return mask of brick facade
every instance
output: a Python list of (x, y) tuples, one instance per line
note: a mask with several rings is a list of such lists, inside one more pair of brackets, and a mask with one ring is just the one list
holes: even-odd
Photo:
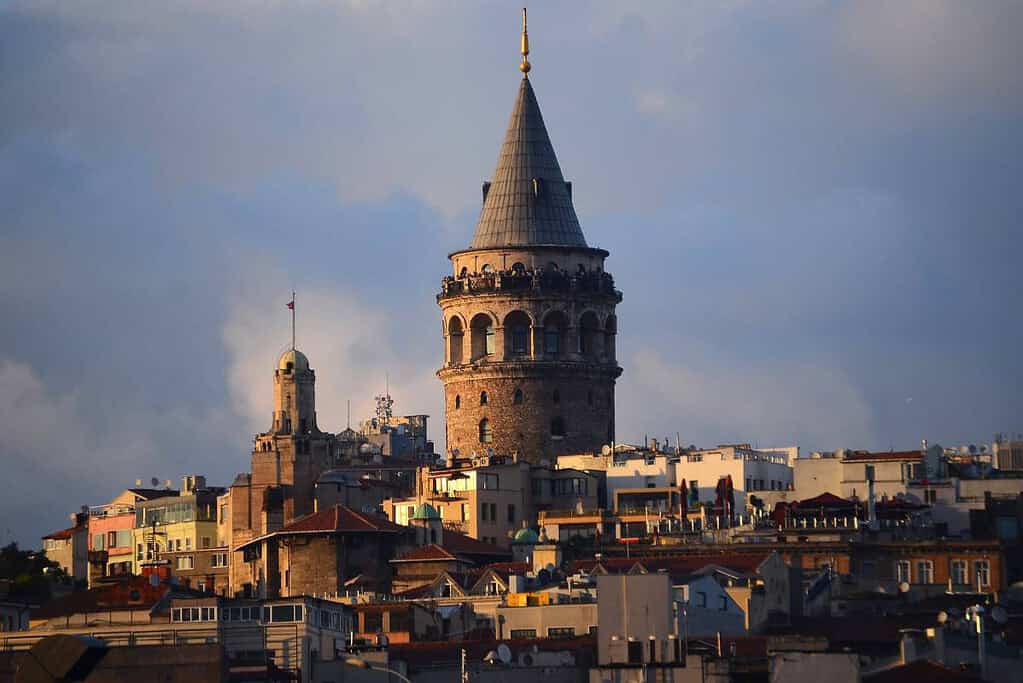
[[(616, 324), (615, 307), (621, 298), (602, 266), (607, 252), (598, 249), (536, 248), (512, 250), (475, 250), (452, 255), (456, 276), (445, 280), (445, 289), (438, 298), (443, 314), (445, 365), (437, 373), (444, 384), (448, 451), (457, 448), (462, 456), (491, 449), (498, 454), (518, 453), (525, 460), (536, 462), (569, 453), (596, 452), (614, 439), (614, 382), (621, 372), (615, 357)], [(512, 266), (491, 272), (490, 261)], [(470, 269), (481, 267), (489, 269), (482, 275)]]

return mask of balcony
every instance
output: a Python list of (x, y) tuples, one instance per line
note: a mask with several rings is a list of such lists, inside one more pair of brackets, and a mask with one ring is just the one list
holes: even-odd
[(614, 288), (614, 279), (609, 273), (592, 271), (573, 275), (560, 271), (499, 271), (501, 272), (467, 275), (457, 278), (449, 276), (442, 281), (442, 290), (437, 296), (438, 301), (453, 297), (478, 294), (509, 293), (580, 293), (601, 296), (609, 296), (620, 302), (623, 295)]

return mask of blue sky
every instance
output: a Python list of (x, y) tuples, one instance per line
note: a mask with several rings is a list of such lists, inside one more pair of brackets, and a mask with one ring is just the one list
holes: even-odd
[[(517, 88), (518, 6), (510, 3), (406, 2), (62, 2), (38, 0), (0, 8), (0, 249), (0, 453), (6, 476), (0, 486), (0, 539), (35, 543), (81, 504), (100, 504), (136, 480), (202, 473), (221, 485), (248, 467), (250, 436), (269, 425), (272, 367), (289, 338), (286, 300), (299, 291), (299, 342), (317, 370), (320, 425), (338, 431), (350, 398), (354, 416), (367, 415), (388, 374), (399, 412), (428, 412), (441, 439), (440, 319), (434, 299), (449, 251), (467, 245)], [(544, 3), (530, 10), (531, 77), (589, 243), (611, 250), (608, 266), (626, 297), (620, 307), (618, 432), (625, 439), (672, 435), (700, 445), (739, 440), (813, 449), (914, 447), (923, 438), (946, 444), (989, 441), (994, 431), (1023, 431), (1020, 293), (1023, 80), (1017, 28), (1023, 24), (1023, 4), (927, 2)]]

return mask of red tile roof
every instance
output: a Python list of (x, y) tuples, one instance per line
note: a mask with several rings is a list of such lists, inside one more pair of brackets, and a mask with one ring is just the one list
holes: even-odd
[(459, 559), (448, 550), (437, 544), (429, 544), (412, 550), (391, 561), (394, 562), (435, 561), (453, 561)]
[(364, 514), (342, 505), (336, 505), (327, 509), (297, 518), (277, 532), (281, 534), (300, 533), (373, 532), (400, 533), (407, 531), (407, 527), (397, 525), (385, 518)]
[[(753, 574), (768, 557), (767, 553), (739, 553), (735, 554), (724, 554), (684, 555), (661, 557), (619, 558), (605, 558), (600, 561), (601, 565), (611, 573), (626, 572), (639, 563), (648, 571), (653, 572), (664, 569), (673, 575), (683, 575), (692, 574), (710, 565), (715, 565), (744, 574)], [(591, 571), (597, 564), (597, 560), (588, 559), (572, 562), (572, 572)]]
[(911, 450), (913, 451), (871, 452), (855, 452), (847, 455), (843, 458), (843, 462), (895, 461), (919, 461), (923, 458), (920, 450)]
[(72, 538), (77, 531), (83, 527), (72, 527), (54, 532), (42, 537), (43, 539), (64, 540)]
[(871, 683), (982, 683), (982, 678), (972, 673), (950, 668), (938, 663), (927, 660), (918, 660), (908, 664), (895, 667), (873, 674), (863, 675), (863, 681)]
[(493, 544), (483, 542), (463, 534), (453, 531), (445, 530), (443, 533), (443, 547), (449, 551), (461, 555), (510, 556), (510, 551)]

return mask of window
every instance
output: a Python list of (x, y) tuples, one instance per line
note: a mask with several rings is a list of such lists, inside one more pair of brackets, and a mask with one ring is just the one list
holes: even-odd
[(461, 400), (460, 399), (460, 395), (456, 395), (455, 398), (454, 405), (456, 410), (460, 409)]
[(982, 560), (973, 562), (974, 571), (973, 573), (978, 583), (981, 587), (986, 587), (990, 585), (990, 563), (986, 560)]
[(935, 489), (924, 489), (924, 499), (926, 503), (931, 504), (935, 503), (937, 498)]
[(487, 419), (482, 419), (479, 424), (479, 443), (492, 443), (492, 431)]
[(488, 401), (487, 391), (483, 391), (480, 395), (480, 399), (479, 402), (481, 406), (483, 405), (487, 405)]
[(136, 560), (141, 562), (144, 558), (144, 553), (143, 544), (139, 543), (136, 547)]
[(499, 475), (492, 473), (480, 473), (477, 478), (479, 490), (499, 490)]
[(486, 503), (482, 503), (480, 509), (480, 521), (488, 521), (488, 506)]
[(528, 353), (528, 326), (520, 323), (515, 323), (511, 329), (511, 352), (518, 355)]
[(177, 562), (176, 566), (178, 570), (190, 570), (194, 568), (194, 557), (190, 555), (186, 555), (177, 557)]
[(560, 352), (560, 339), (561, 335), (560, 328), (555, 324), (547, 323), (544, 328), (544, 345), (546, 354), (557, 356)]
[[(185, 550), (191, 550), (192, 548), (192, 540), (190, 536), (185, 538)], [(179, 541), (180, 543), (180, 538)]]
[(93, 550), (99, 551), (107, 549), (106, 542), (107, 538), (105, 533), (98, 533), (93, 535)]
[(114, 547), (131, 549), (132, 541), (132, 531), (128, 529), (111, 532), (114, 536), (114, 540), (112, 544)]
[(876, 570), (874, 561), (863, 561), (861, 564), (861, 574), (863, 578), (874, 578)]
[(507, 521), (510, 523), (514, 523), (516, 520), (516, 512), (514, 504), (508, 504), (507, 509)]
[(488, 325), (485, 330), (485, 349), (487, 355), (493, 355), (495, 352), (495, 333), (492, 325)]
[(210, 537), (205, 536), (201, 538), (202, 548), (205, 549), (212, 547), (212, 543)]
[(916, 563), (917, 583), (924, 584), (929, 584), (933, 582), (933, 567), (932, 562), (925, 560), (918, 560)]
[(518, 405), (523, 404), (523, 393), (521, 389), (517, 389), (514, 393), (513, 400), (513, 404)]
[(589, 406), (593, 406), (594, 402), (594, 396), (592, 391), (588, 391), (587, 394), (587, 403)]
[(263, 622), (299, 622), (303, 621), (303, 605), (274, 605), (273, 607), (263, 607)]
[(527, 639), (536, 638), (536, 629), (512, 629), (510, 632), (511, 639)]
[(567, 638), (575, 636), (575, 629), (572, 627), (550, 627), (548, 630), (548, 638)]
[(696, 606), (705, 608), (707, 605), (707, 594), (701, 591), (696, 593)]
[(728, 607), (728, 600), (727, 596), (723, 595), (720, 598), (720, 605), (719, 607), (720, 611), (727, 611)]
[(950, 574), (951, 580), (954, 585), (963, 585), (968, 583), (967, 572), (967, 564), (965, 560), (952, 560), (950, 566)]
[(220, 567), (228, 567), (228, 555), (225, 551), (224, 553), (213, 553), (211, 557), (211, 567), (215, 568)]
[(553, 437), (563, 437), (565, 434), (565, 429), (563, 417), (554, 417), (551, 422), (550, 432)]
[(911, 582), (910, 569), (910, 561), (898, 561), (896, 564), (896, 580), (900, 582)]

